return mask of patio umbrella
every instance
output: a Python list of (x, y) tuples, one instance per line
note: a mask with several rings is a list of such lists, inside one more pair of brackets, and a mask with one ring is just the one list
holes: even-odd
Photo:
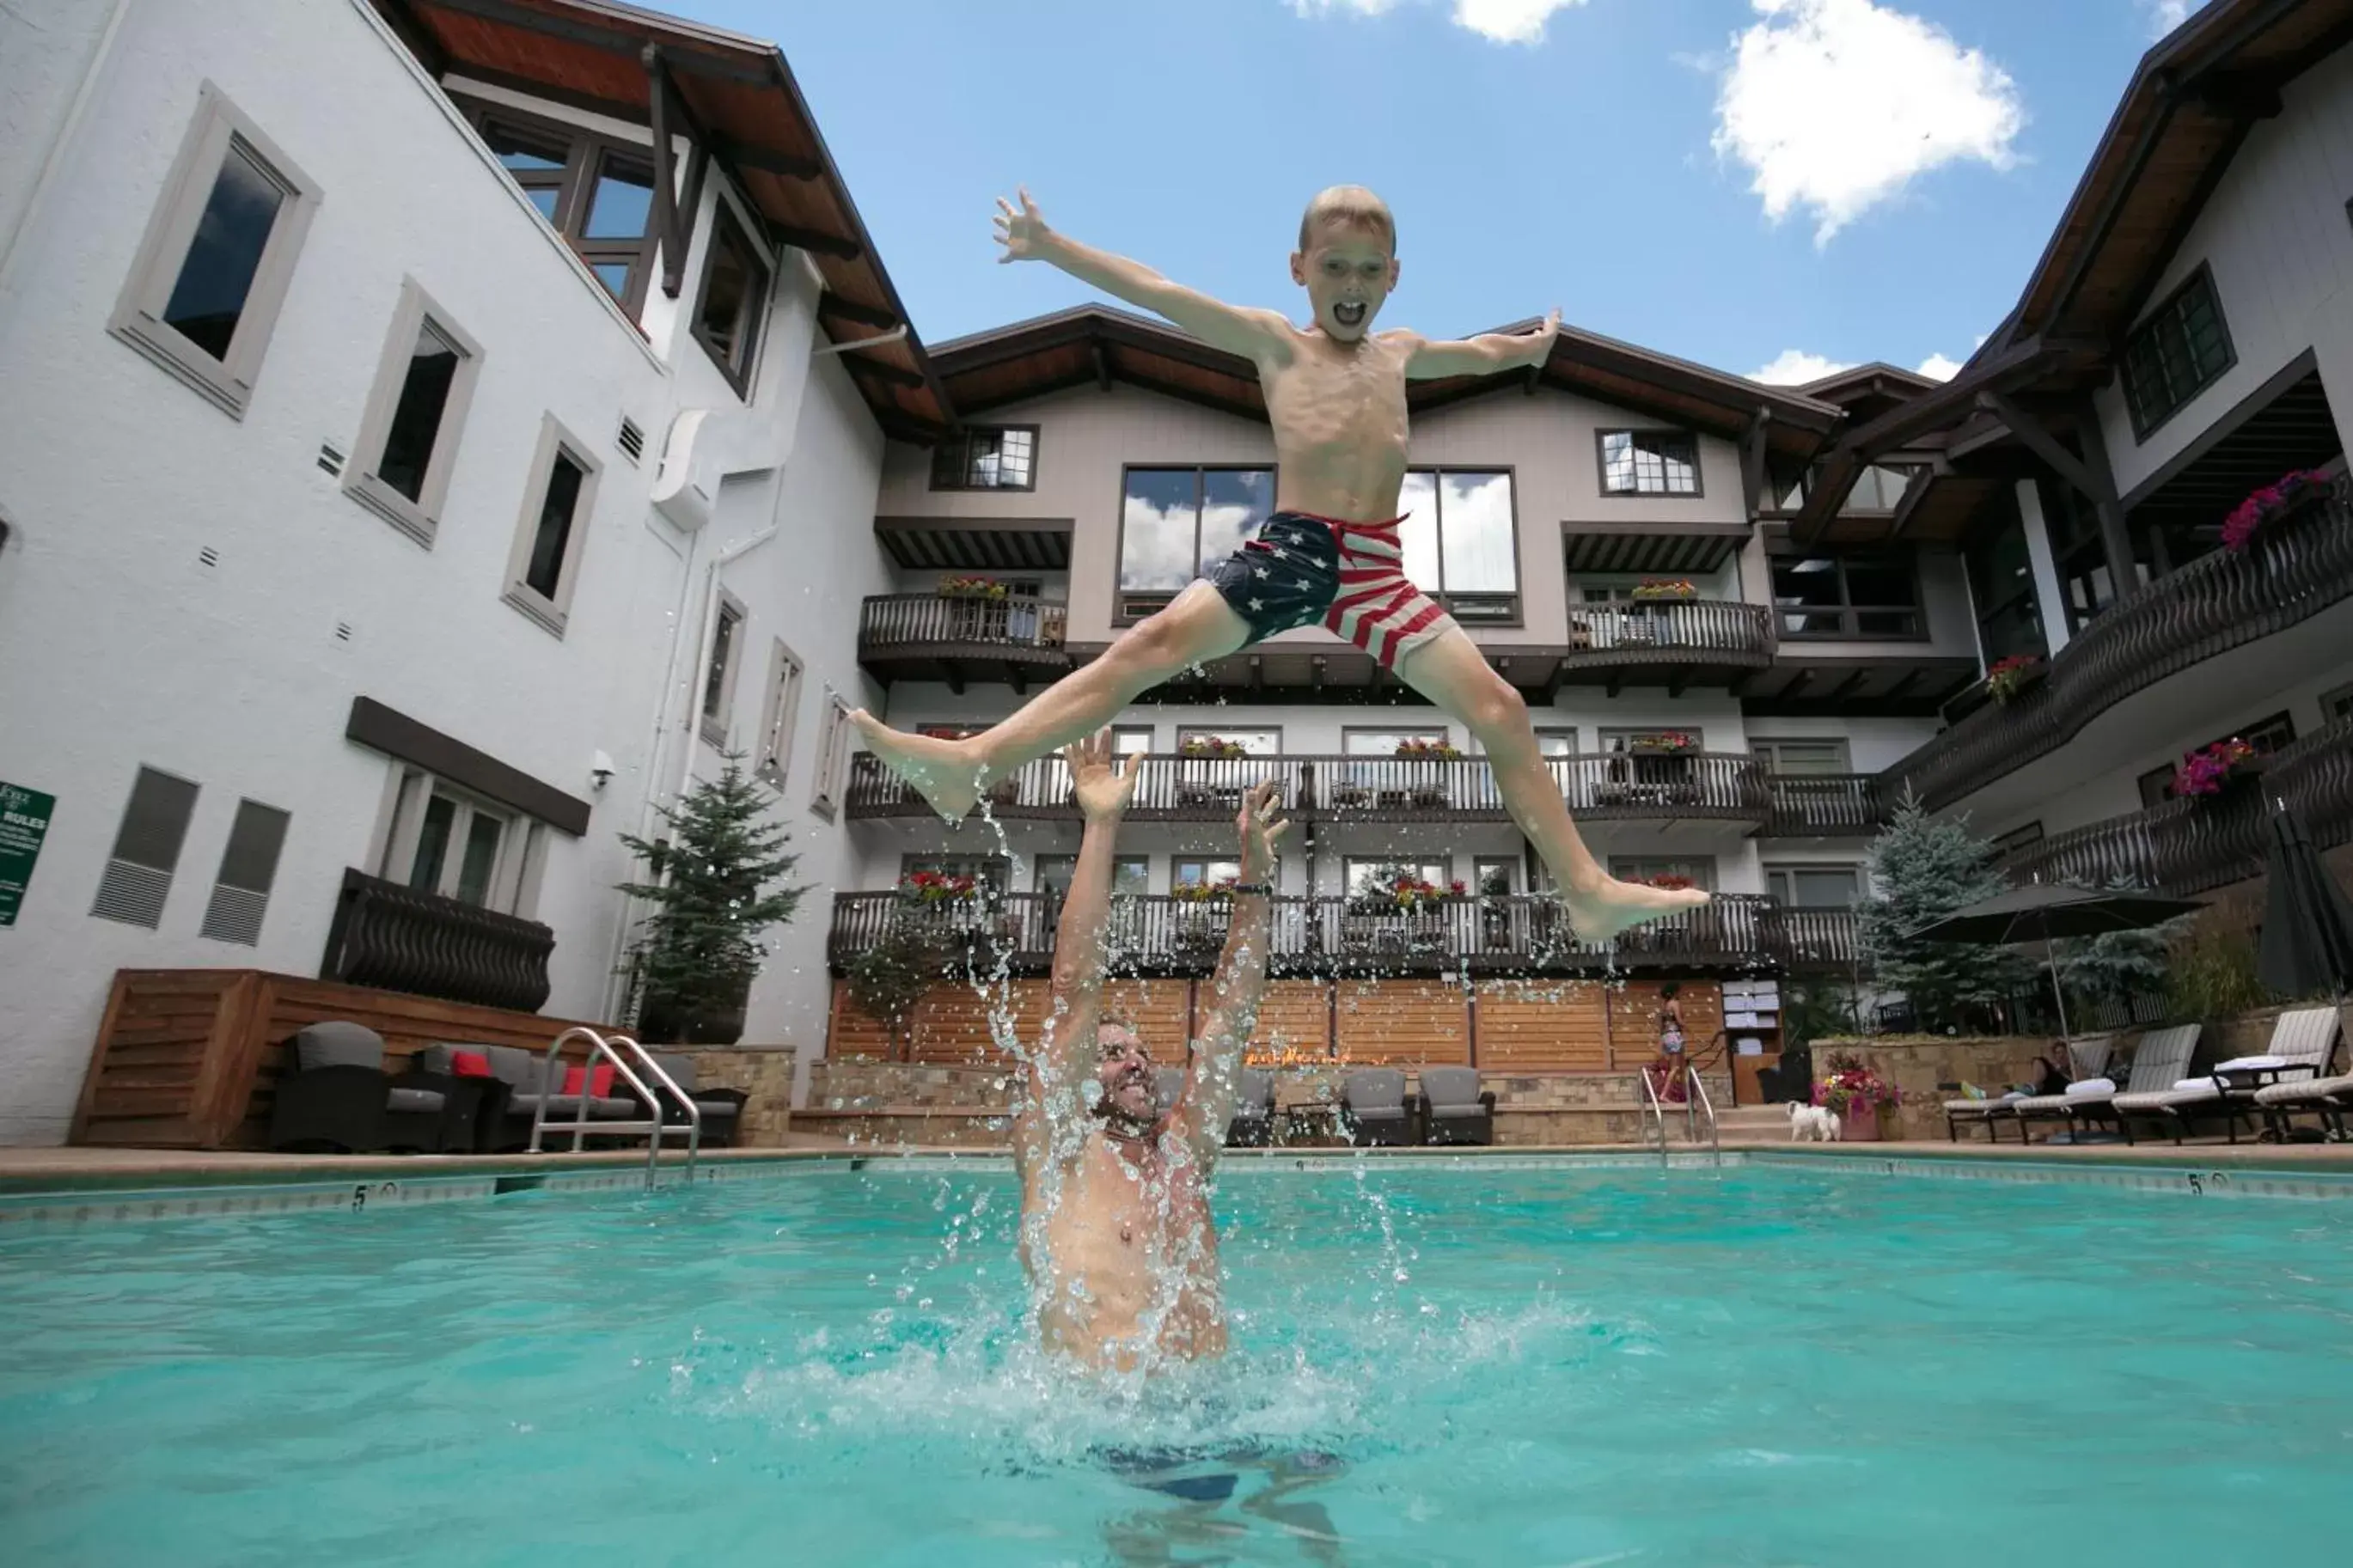
[(2353, 904), (2325, 864), (2300, 814), (2283, 805), (2271, 816), (2265, 914), (2258, 954), (2258, 976), (2270, 990), (2290, 998), (2329, 994), (2339, 1001), (2353, 985)]
[(2201, 909), (2199, 902), (2154, 894), (2094, 890), (2065, 885), (2033, 884), (1969, 905), (1919, 930), (1915, 935), (1930, 942), (2004, 945), (2041, 941), (2059, 1007), (2063, 1036), (2070, 1033), (2052, 943), (2059, 940), (2146, 929)]

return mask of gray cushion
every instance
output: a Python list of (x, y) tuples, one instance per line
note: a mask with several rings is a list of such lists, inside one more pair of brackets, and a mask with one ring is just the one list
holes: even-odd
[(2324, 1100), (2353, 1094), (2353, 1074), (2317, 1079), (2288, 1079), (2259, 1089), (2254, 1096), (2258, 1104), (2269, 1106)]
[(1241, 1071), (1237, 1106), (1238, 1113), (1261, 1117), (1271, 1114), (1274, 1101), (1275, 1087), (1273, 1074), (1265, 1070), (1245, 1068)]
[(694, 1102), (704, 1120), (732, 1118), (737, 1115), (739, 1109), (737, 1103), (732, 1100), (698, 1100)]
[(445, 1098), (441, 1091), (404, 1088), (393, 1088), (387, 1092), (386, 1110), (392, 1112), (440, 1113), (445, 1104)]
[(518, 1047), (501, 1046), (485, 1047), (494, 1076), (515, 1089), (518, 1093), (536, 1093), (540, 1086), (540, 1055)]
[[(684, 1055), (654, 1053), (651, 1058), (674, 1082), (681, 1091), (691, 1099), (698, 1086), (698, 1078), (693, 1059)], [(649, 1082), (649, 1088), (657, 1087)]]
[(353, 1022), (328, 1021), (309, 1025), (293, 1037), (298, 1071), (305, 1071), (333, 1067), (383, 1068), (384, 1040), (375, 1031)]
[(1388, 1121), (1401, 1121), (1407, 1120), (1407, 1112), (1402, 1106), (1388, 1108), (1369, 1108), (1352, 1105), (1349, 1109), (1349, 1116), (1357, 1122)]
[(1405, 1076), (1402, 1070), (1391, 1068), (1370, 1068), (1350, 1072), (1343, 1082), (1343, 1099), (1349, 1109), (1359, 1117), (1373, 1114), (1402, 1116), (1404, 1112)]
[(1421, 1090), (1430, 1101), (1433, 1114), (1442, 1115), (1481, 1112), (1484, 1109), (1480, 1103), (1480, 1074), (1476, 1068), (1465, 1067), (1423, 1068), (1420, 1076)]

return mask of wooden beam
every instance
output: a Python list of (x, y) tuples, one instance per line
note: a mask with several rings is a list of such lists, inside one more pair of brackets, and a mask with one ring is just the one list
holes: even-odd
[(1311, 689), (1320, 690), (1324, 688), (1327, 672), (1327, 658), (1321, 654), (1311, 657)]
[(1893, 700), (1908, 694), (1920, 679), (1925, 671), (1925, 667), (1915, 666), (1905, 672), (1882, 698), (1883, 700)]
[(1248, 663), (1250, 686), (1254, 690), (1261, 691), (1265, 689), (1265, 682), (1262, 656), (1254, 653), (1250, 656)]
[(1771, 416), (1770, 407), (1760, 405), (1743, 437), (1741, 447), (1741, 467), (1748, 515), (1752, 518), (1764, 510), (1767, 478), (1767, 455), (1769, 439)]
[(660, 47), (648, 43), (638, 57), (647, 77), (655, 173), (652, 223), (661, 252), (660, 288), (667, 298), (676, 299), (681, 290), (683, 266), (687, 247), (686, 226), (676, 197), (679, 188), (670, 124), (672, 91)]
[(1521, 384), (1524, 395), (1532, 398), (1542, 385), (1544, 381), (1543, 365), (1525, 366), (1521, 378)]
[(839, 356), (847, 369), (871, 374), (879, 379), (894, 384), (910, 387), (923, 387), (928, 384), (921, 374), (892, 363), (854, 353), (844, 353)]
[(1853, 671), (1825, 695), (1822, 700), (1829, 702), (1836, 702), (1848, 696), (1866, 682), (1873, 670), (1867, 667)]
[(1743, 697), (1753, 683), (1759, 671), (1754, 668), (1741, 670), (1727, 686), (1727, 695), (1736, 700)]
[(945, 682), (954, 695), (961, 696), (965, 694), (966, 686), (966, 677), (961, 661), (954, 658), (945, 660)]
[(2082, 458), (2063, 446), (2039, 420), (2003, 394), (1989, 389), (1978, 394), (1978, 405), (2000, 417), (2026, 447), (2088, 499), (2095, 502), (2113, 500), (2113, 495), (2103, 495), (2099, 482)]
[(1683, 664), (1675, 667), (1670, 676), (1667, 688), (1670, 699), (1679, 699), (1686, 689), (1694, 672), (1694, 667), (1688, 664)]
[[(433, 7), (617, 54), (635, 57), (647, 41), (642, 34), (519, 5), (513, 0), (427, 0)], [(669, 51), (676, 67), (690, 73), (757, 85), (771, 85), (776, 80), (768, 64), (673, 45)]]
[(830, 233), (771, 221), (768, 226), (771, 236), (781, 243), (818, 254), (829, 256), (847, 260), (856, 260), (864, 254), (862, 247), (855, 240)]
[(864, 305), (849, 300), (830, 289), (821, 291), (818, 308), (820, 315), (829, 315), (879, 329), (887, 329), (900, 324), (901, 315), (889, 308)]
[(2113, 590), (2112, 605), (2122, 605), (2141, 589), (2125, 511), (2121, 504), (2093, 401), (2088, 395), (2082, 399), (2078, 412), (2079, 427), (2085, 431), (2085, 468), (2094, 486), (2095, 511)]
[(713, 153), (723, 161), (739, 167), (768, 173), (793, 179), (807, 181), (820, 179), (825, 172), (823, 164), (818, 160), (781, 150), (745, 143), (714, 132), (711, 139)]
[(1099, 389), (1108, 394), (1113, 388), (1113, 374), (1107, 349), (1100, 340), (1090, 341), (1090, 354)]

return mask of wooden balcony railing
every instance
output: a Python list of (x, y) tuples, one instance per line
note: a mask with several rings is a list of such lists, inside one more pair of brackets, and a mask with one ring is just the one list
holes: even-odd
[[(1500, 973), (1596, 973), (1609, 968), (1770, 968), (1788, 962), (1774, 944), (1795, 935), (1821, 947), (1833, 941), (1827, 933), (1790, 927), (1788, 916), (1844, 911), (1788, 911), (1760, 896), (1721, 895), (1709, 905), (1624, 934), (1611, 952), (1577, 942), (1557, 901), (1545, 897), (1475, 898), (1443, 902), (1411, 912), (1369, 910), (1345, 898), (1282, 898), (1274, 900), (1271, 964), (1285, 973), (1388, 973), (1464, 969)], [(939, 942), (955, 966), (1035, 973), (1050, 966), (1059, 910), (1052, 895), (1033, 892), (926, 907), (887, 891), (835, 893), (828, 958), (839, 968), (878, 943), (895, 923), (910, 925)], [(1206, 973), (1213, 967), (1228, 933), (1229, 905), (1155, 895), (1116, 899), (1108, 934), (1113, 970), (1124, 973)]]
[(1859, 937), (1856, 912), (1850, 909), (1789, 909), (1775, 903), (1759, 921), (1765, 947), (1778, 963), (1795, 973), (1826, 973), (1851, 977), (1857, 970), (1868, 967)]
[(2122, 700), (2204, 659), (2273, 635), (2353, 596), (2353, 516), (2341, 486), (2263, 525), (2242, 552), (2218, 551), (2198, 559), (2102, 614), (2052, 660), (2045, 678), (2006, 705), (1988, 703), (1961, 718), (1884, 775), (1888, 798), (1898, 797), (1907, 784), (1933, 809), (1948, 805), (2066, 743), (2093, 718)]
[(1767, 773), (1772, 809), (1767, 831), (1775, 836), (1812, 837), (1868, 837), (1875, 834), (1892, 819), (1892, 806), (1875, 774), (1796, 775)]
[(2280, 799), (2301, 812), (2324, 849), (2353, 840), (2353, 719), (2305, 736), (2270, 757), (2262, 772), (2227, 784), (2220, 795), (2180, 798), (2046, 838), (2006, 858), (2002, 867), (2014, 881), (2066, 882), (2102, 888), (2124, 881), (2184, 897), (2259, 875), (2265, 867), (2272, 802)]
[(523, 1012), (537, 1012), (549, 996), (548, 962), (556, 940), (550, 927), (424, 892), (346, 868), (319, 975), (322, 979)]
[(995, 599), (943, 596), (935, 593), (870, 596), (863, 603), (860, 630), (860, 652), (953, 648), (1059, 652), (1064, 641), (1066, 605), (1027, 596)]
[[(1491, 769), (1483, 758), (1421, 759), (1303, 755), (1217, 759), (1163, 754), (1145, 757), (1130, 820), (1220, 821), (1233, 817), (1244, 791), (1266, 780), (1278, 783), (1281, 809), (1295, 818), (1372, 822), (1501, 822), (1508, 819)], [(1762, 824), (1777, 813), (1767, 773), (1752, 756), (1685, 752), (1591, 754), (1546, 759), (1546, 768), (1574, 814), (1594, 819), (1723, 818)], [(1059, 758), (1047, 758), (1017, 770), (985, 792), (991, 814), (1008, 817), (1075, 817), (1067, 772)], [(860, 752), (854, 761), (848, 794), (848, 809), (853, 817), (920, 816), (929, 810), (876, 756)]]
[(1773, 618), (1767, 607), (1746, 603), (1693, 599), (1626, 604), (1572, 605), (1568, 613), (1570, 663), (1583, 668), (1660, 663), (1680, 665), (1734, 665), (1762, 668), (1770, 663), (1776, 646)]

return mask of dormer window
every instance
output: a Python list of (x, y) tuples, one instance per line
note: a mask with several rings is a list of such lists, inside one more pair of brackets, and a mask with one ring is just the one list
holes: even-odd
[(656, 243), (651, 222), (655, 179), (650, 149), (501, 108), (460, 101), (488, 145), (512, 179), (627, 312), (634, 318), (643, 303)]

